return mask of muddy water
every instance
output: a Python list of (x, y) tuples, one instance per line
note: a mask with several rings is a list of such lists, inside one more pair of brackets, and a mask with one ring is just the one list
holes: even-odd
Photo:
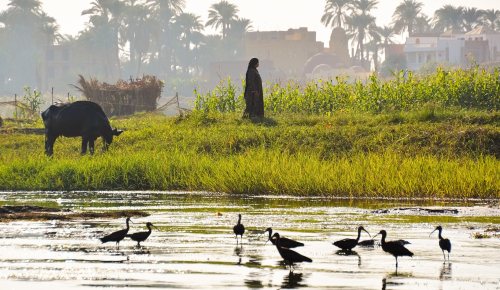
[[(0, 222), (0, 289), (92, 289), (105, 288), (150, 289), (154, 288), (211, 289), (287, 288), (350, 289), (500, 289), (500, 238), (473, 239), (471, 235), (500, 224), (500, 208), (479, 203), (460, 204), (454, 203), (427, 204), (404, 202), (385, 202), (261, 197), (237, 198), (213, 194), (182, 194), (178, 193), (116, 192), (94, 193), (79, 192), (75, 193), (0, 193), (0, 205), (28, 204), (68, 208), (75, 211), (101, 211), (131, 209), (141, 209), (151, 214), (147, 218), (133, 218), (130, 232), (143, 231), (146, 221), (152, 222), (157, 228), (140, 249), (131, 240), (124, 240), (117, 249), (114, 244), (101, 244), (97, 238), (124, 227), (124, 219), (102, 219), (63, 221), (30, 221)], [(411, 242), (407, 247), (416, 254), (413, 258), (400, 258), (397, 273), (394, 258), (377, 246), (370, 248), (359, 248), (351, 255), (340, 254), (331, 242), (348, 237), (356, 237), (355, 228), (362, 223), (373, 235), (384, 228), (388, 233), (388, 239), (405, 239)], [(283, 266), (278, 251), (257, 232), (271, 226), (282, 235), (304, 242), (305, 246), (296, 250), (313, 259), (313, 263), (298, 265), (292, 274)], [(428, 235), (438, 223), (444, 227), (443, 235), (451, 240), (453, 245), (449, 263), (444, 264), (436, 234)], [(426, 208), (430, 206), (457, 209), (458, 213), (431, 214), (406, 209), (377, 213), (376, 210), (406, 207)], [(242, 222), (247, 229), (242, 245), (237, 246), (232, 230), (239, 212), (243, 215)]]

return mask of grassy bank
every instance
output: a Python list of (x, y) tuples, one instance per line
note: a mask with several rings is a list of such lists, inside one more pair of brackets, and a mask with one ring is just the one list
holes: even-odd
[[(16, 131), (19, 125), (8, 124), (0, 136), (0, 190), (62, 190), (137, 189), (172, 190), (201, 190), (245, 194), (279, 194), (340, 196), (454, 198), (500, 198), (500, 114), (493, 112), (464, 110), (450, 111), (425, 109), (408, 113), (371, 114), (367, 113), (338, 113), (332, 116), (312, 116), (300, 114), (278, 114), (259, 122), (243, 121), (238, 114), (212, 114), (194, 113), (185, 118), (169, 118), (157, 115), (145, 115), (111, 121), (113, 125), (126, 130), (112, 145), (110, 151), (92, 156), (79, 156), (80, 139), (62, 138), (56, 142), (54, 158), (43, 156), (43, 135)], [(41, 127), (39, 123), (30, 126)]]

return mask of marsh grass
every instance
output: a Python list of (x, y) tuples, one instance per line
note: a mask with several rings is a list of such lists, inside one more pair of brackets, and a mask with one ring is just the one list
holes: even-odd
[(452, 111), (423, 109), (422, 111), (381, 114), (358, 113), (354, 114), (340, 113), (333, 116), (313, 116), (301, 114), (278, 114), (257, 122), (242, 120), (238, 114), (194, 113), (186, 117), (169, 118), (164, 116), (147, 114), (111, 121), (114, 126), (125, 129), (125, 133), (116, 138), (109, 151), (91, 156), (79, 156), (80, 139), (61, 138), (56, 143), (53, 158), (43, 156), (43, 135), (15, 133), (0, 134), (0, 190), (177, 190), (222, 192), (238, 194), (319, 195), (324, 196), (418, 198), (499, 198), (500, 189), (499, 166), (499, 113), (467, 110)]

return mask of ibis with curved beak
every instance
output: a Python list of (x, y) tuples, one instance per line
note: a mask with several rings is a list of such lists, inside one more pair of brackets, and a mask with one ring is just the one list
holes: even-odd
[(119, 246), (119, 242), (125, 238), (129, 230), (129, 222), (132, 222), (129, 216), (126, 219), (126, 228), (112, 233), (108, 235), (101, 238), (100, 239), (102, 243), (112, 242), (116, 242), (116, 245)]
[(448, 253), (448, 262), (449, 260), (449, 255), (451, 251), (451, 243), (449, 239), (445, 238), (442, 237), (442, 227), (439, 225), (431, 232), (429, 236), (431, 236), (436, 230), (438, 231), (439, 245), (443, 253), (444, 260), (446, 261), (446, 257), (444, 251), (446, 250)]
[(367, 230), (362, 226), (359, 226), (358, 229), (358, 234), (356, 239), (347, 238), (335, 242), (332, 244), (340, 248), (345, 251), (350, 251), (355, 247), (357, 246), (361, 235), (361, 231), (365, 231), (371, 238), (371, 236)]
[(146, 225), (146, 226), (148, 229), (148, 231), (132, 233), (133, 234), (127, 234), (126, 237), (128, 237), (132, 240), (137, 242), (137, 247), (140, 247), (140, 243), (146, 240), (150, 235), (152, 231), (152, 227), (154, 227), (154, 226), (151, 222), (147, 222)]
[(296, 252), (287, 248), (283, 247), (281, 244), (281, 239), (279, 234), (275, 232), (274, 236), (276, 237), (276, 247), (279, 253), (284, 260), (286, 264), (290, 266), (290, 270), (292, 273), (293, 269), (293, 264), (303, 262), (312, 262), (312, 259), (311, 259)]
[(406, 248), (404, 246), (400, 241), (386, 241), (387, 232), (385, 230), (381, 230), (378, 234), (374, 236), (375, 237), (379, 235), (379, 234), (382, 235), (381, 244), (383, 251), (389, 253), (395, 257), (396, 261), (396, 270), (398, 266), (398, 257), (403, 256), (408, 256), (412, 257), (414, 254)]
[[(304, 246), (304, 244), (300, 242), (287, 238), (284, 237), (280, 237), (280, 242), (282, 247), (290, 249), (290, 248), (294, 248)], [(269, 232), (268, 241), (272, 241), (270, 242), (274, 245), (276, 245), (277, 235), (276, 231), (274, 235), (272, 235), (272, 228), (268, 227), (264, 232)]]
[(233, 231), (236, 236), (237, 243), (238, 245), (238, 234), (241, 238), (242, 241), (242, 237), (245, 231), (245, 228), (243, 224), (241, 224), (241, 214), (238, 215), (238, 220), (237, 224), (233, 227)]

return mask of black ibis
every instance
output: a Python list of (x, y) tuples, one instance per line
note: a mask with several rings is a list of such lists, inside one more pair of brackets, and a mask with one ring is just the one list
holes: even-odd
[(351, 251), (358, 243), (361, 235), (361, 231), (364, 231), (370, 235), (363, 226), (359, 226), (358, 229), (358, 234), (356, 239), (352, 239), (348, 238), (337, 241), (332, 244), (340, 248), (345, 251)]
[(281, 245), (280, 236), (278, 233), (273, 234), (276, 238), (276, 242), (275, 244), (278, 251), (281, 256), (284, 260), (286, 264), (290, 266), (290, 271), (292, 271), (294, 262), (295, 263), (306, 262), (312, 262), (312, 259), (309, 258), (298, 253), (294, 251), (284, 247)]
[(437, 226), (434, 231), (433, 230), (429, 236), (437, 230), (438, 231), (439, 245), (443, 253), (444, 260), (446, 261), (446, 257), (444, 251), (446, 250), (448, 253), (448, 262), (449, 260), (449, 254), (451, 251), (451, 243), (449, 239), (445, 238), (442, 237), (442, 228), (441, 226)]
[[(304, 246), (304, 244), (300, 242), (298, 242), (294, 240), (283, 237), (280, 237), (280, 242), (282, 247), (289, 248), (294, 248)], [(277, 240), (276, 232), (273, 236), (272, 233), (272, 228), (268, 227), (264, 232), (269, 232), (268, 241), (272, 241), (270, 242), (274, 245), (276, 245), (276, 238)]]
[(140, 247), (140, 242), (142, 242), (146, 240), (150, 235), (152, 231), (153, 224), (147, 221), (146, 226), (148, 229), (148, 231), (132, 233), (133, 234), (127, 234), (126, 237), (128, 237), (134, 241), (138, 242), (137, 243), (137, 247)]
[(396, 241), (385, 241), (386, 235), (387, 237), (387, 233), (385, 230), (381, 230), (376, 236), (380, 234), (381, 236), (382, 234), (381, 244), (383, 251), (389, 253), (395, 257), (396, 261), (396, 270), (398, 266), (398, 260), (397, 260), (399, 256), (408, 256), (412, 257), (413, 253), (404, 247), (400, 240)]
[(241, 214), (238, 215), (238, 220), (237, 224), (233, 227), (233, 231), (236, 237), (238, 244), (238, 235), (240, 235), (241, 239), (245, 231), (245, 228), (243, 224), (241, 224)]
[(126, 220), (126, 228), (112, 233), (108, 235), (101, 238), (100, 239), (102, 243), (112, 242), (116, 242), (117, 247), (118, 246), (120, 241), (124, 239), (127, 234), (129, 230), (129, 222), (131, 221), (130, 217), (127, 217)]

